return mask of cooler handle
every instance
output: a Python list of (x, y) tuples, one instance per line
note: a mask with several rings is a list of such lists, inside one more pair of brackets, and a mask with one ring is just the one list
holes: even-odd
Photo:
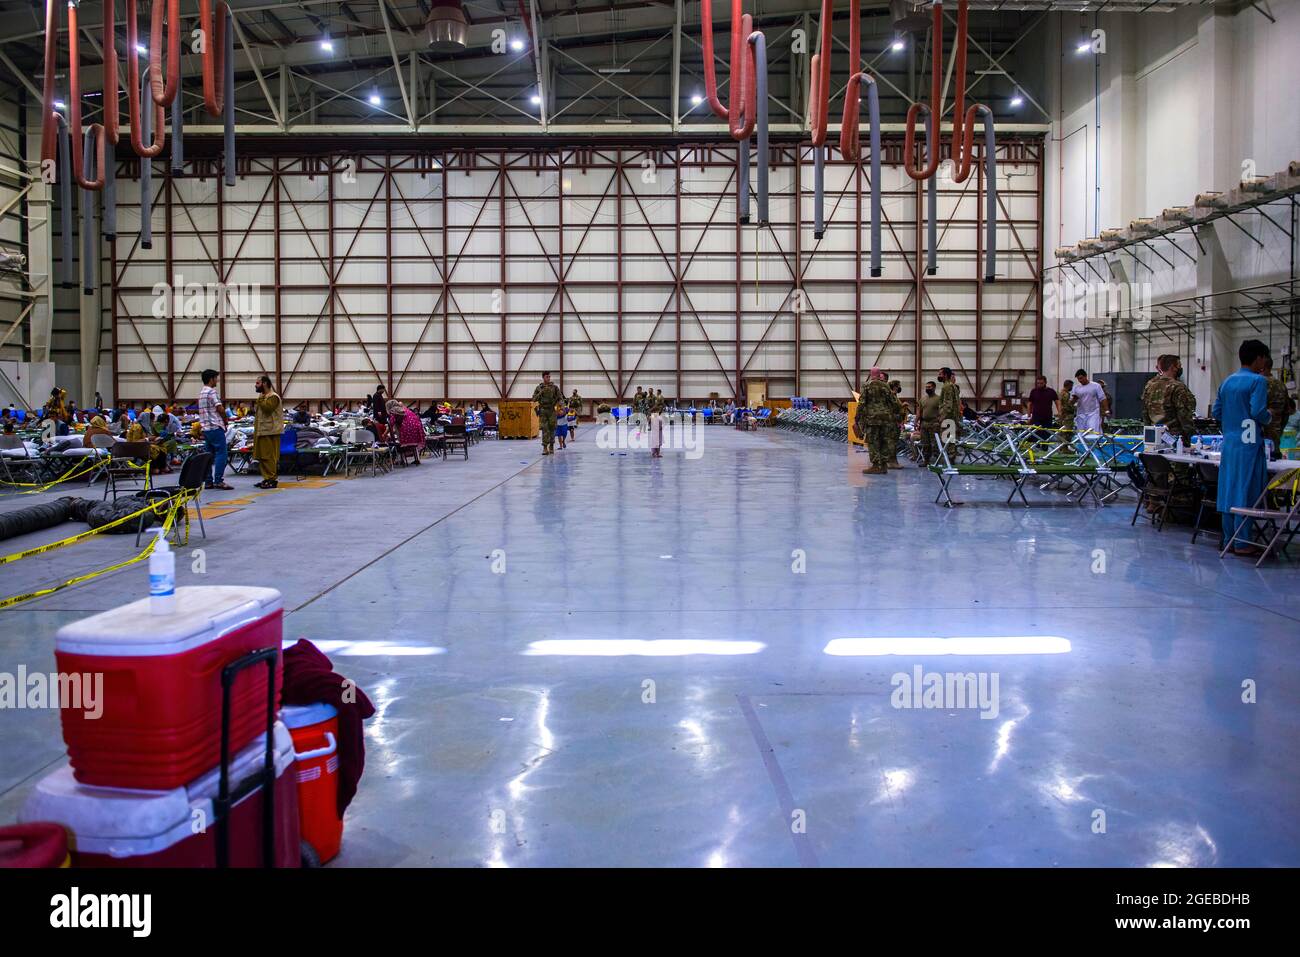
[(294, 752), (294, 757), (296, 761), (303, 761), (326, 756), (337, 752), (337, 743), (334, 735), (330, 732), (325, 732), (327, 743), (325, 747), (305, 752)]

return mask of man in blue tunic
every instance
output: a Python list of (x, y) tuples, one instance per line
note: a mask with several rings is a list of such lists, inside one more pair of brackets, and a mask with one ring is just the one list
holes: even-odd
[[(1271, 360), (1270, 350), (1262, 341), (1252, 339), (1244, 342), (1239, 349), (1241, 368), (1222, 382), (1211, 413), (1222, 427), (1223, 440), (1218, 482), (1217, 507), (1222, 514), (1223, 542), (1227, 543), (1240, 523), (1242, 527), (1236, 541), (1249, 542), (1252, 532), (1251, 521), (1230, 514), (1231, 507), (1253, 507), (1267, 483), (1267, 461), (1265, 452), (1263, 427), (1269, 423), (1267, 379), (1261, 374)], [(1234, 545), (1233, 552), (1240, 555), (1258, 555), (1259, 549), (1253, 545)]]

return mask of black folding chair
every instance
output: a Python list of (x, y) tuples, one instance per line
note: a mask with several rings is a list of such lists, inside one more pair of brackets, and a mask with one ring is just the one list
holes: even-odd
[(1207, 510), (1212, 513), (1217, 512), (1217, 490), (1219, 469), (1218, 465), (1207, 462), (1197, 463), (1197, 472), (1200, 482), (1200, 493), (1198, 497), (1198, 507), (1191, 540), (1194, 545), (1199, 534), (1203, 531), (1213, 531), (1216, 529), (1207, 529), (1203, 526), (1202, 519)]
[[(202, 535), (206, 539), (206, 536), (199, 500), (213, 457), (212, 452), (194, 452), (184, 460), (176, 485), (159, 488), (155, 487), (147, 489), (140, 494), (143, 502), (167, 501), (183, 495), (194, 503)], [(148, 513), (141, 515), (137, 530), (136, 544), (138, 548)]]
[(469, 458), (468, 451), (469, 442), (464, 417), (456, 416), (445, 426), (443, 438), (444, 442), (443, 460), (446, 461), (450, 456), (452, 452), (459, 449), (463, 452), (465, 460)]
[(1169, 511), (1172, 498), (1178, 493), (1187, 490), (1187, 486), (1173, 469), (1171, 463), (1161, 455), (1143, 452), (1138, 455), (1148, 479), (1140, 495), (1130, 524), (1135, 525), (1137, 519), (1148, 502), (1152, 505), (1148, 519), (1157, 530), (1162, 530)]
[(150, 470), (147, 465), (151, 461), (152, 447), (149, 442), (118, 442), (110, 450), (110, 458), (102, 471), (106, 478), (104, 499), (108, 498), (110, 490), (115, 501), (117, 497), (117, 485), (119, 481), (142, 482), (145, 492), (150, 488)]

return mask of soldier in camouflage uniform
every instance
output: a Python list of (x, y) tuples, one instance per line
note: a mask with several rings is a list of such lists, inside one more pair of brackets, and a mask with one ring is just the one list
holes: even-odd
[(556, 419), (556, 405), (564, 400), (560, 388), (551, 382), (551, 372), (544, 372), (541, 383), (535, 388), (532, 399), (538, 406), (538, 415), (542, 436), (543, 454), (554, 454)]
[(1185, 445), (1189, 445), (1193, 434), (1196, 402), (1194, 394), (1180, 380), (1182, 369), (1179, 357), (1172, 355), (1161, 355), (1157, 361), (1158, 374), (1146, 383), (1142, 395), (1145, 424), (1164, 425), (1170, 434), (1180, 437)]
[(1267, 408), (1270, 414), (1270, 422), (1261, 428), (1264, 438), (1273, 442), (1273, 452), (1275, 459), (1280, 457), (1281, 438), (1287, 421), (1296, 408), (1296, 404), (1289, 394), (1282, 380), (1272, 374), (1272, 362), (1270, 358), (1265, 370), (1267, 389)]
[(1072, 394), (1074, 380), (1068, 378), (1063, 384), (1062, 389), (1058, 396), (1058, 404), (1060, 415), (1060, 428), (1068, 432), (1073, 432), (1075, 427), (1076, 401)]
[(855, 431), (866, 441), (871, 461), (871, 467), (863, 470), (863, 474), (883, 474), (888, 471), (887, 462), (888, 437), (891, 429), (897, 434), (898, 398), (889, 387), (882, 372), (874, 367), (861, 391), (855, 418)]
[(902, 387), (900, 380), (890, 380), (888, 384), (898, 403), (898, 410), (896, 416), (895, 428), (889, 433), (886, 448), (886, 468), (902, 469), (901, 464), (897, 460), (901, 426), (907, 415), (907, 409), (901, 398)]
[(951, 433), (948, 437), (952, 440), (944, 443), (951, 462), (955, 453), (955, 441), (960, 432), (962, 420), (960, 390), (952, 369), (948, 367), (942, 367), (939, 376), (942, 386), (940, 391), (941, 425), (941, 432), (946, 431), (944, 424), (951, 421)]
[(930, 381), (926, 383), (925, 394), (921, 399), (918, 419), (922, 446), (922, 461), (926, 466), (934, 464), (939, 460), (937, 439), (941, 426), (941, 400), (937, 393), (936, 382)]

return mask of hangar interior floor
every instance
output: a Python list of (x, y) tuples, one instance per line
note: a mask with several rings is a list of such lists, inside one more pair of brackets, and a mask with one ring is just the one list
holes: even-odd
[[(866, 457), (820, 439), (708, 427), (700, 458), (604, 450), (586, 425), (570, 449), (543, 459), (536, 443), (486, 441), (472, 448), (469, 462), (436, 460), (380, 478), (294, 484), (253, 497), (252, 478), (234, 476), (235, 493), (206, 493), (208, 537), (178, 552), (178, 584), (261, 584), (283, 592), (286, 641), (309, 636), (373, 697), (379, 711), (367, 726), (367, 768), (336, 865), (949, 866), (1300, 865), (1300, 637), (1296, 566), (1220, 559), (1211, 539), (1191, 545), (1185, 528), (1130, 528), (1132, 505), (1075, 508), (1053, 493), (1032, 493), (1030, 508), (1005, 507), (1002, 483), (963, 487), (954, 511), (933, 505), (936, 480), (911, 466), (886, 476), (861, 476)], [(140, 565), (0, 613), (0, 672), (52, 669), (54, 632), (63, 623), (147, 594), (147, 572)], [(64, 757), (56, 712), (0, 710), (0, 821), (12, 822), (33, 783)], [(4, 568), (2, 593), (11, 595), (132, 555), (131, 537), (104, 536)], [(896, 675), (914, 676), (966, 671), (999, 683), (986, 707), (895, 708)], [(5, 543), (5, 553), (68, 534), (66, 528)], [(915, 642), (925, 637), (981, 639), (960, 645)], [(205, 573), (191, 572), (193, 548), (205, 549)], [(31, 495), (0, 501), (4, 510), (42, 499)], [(1243, 703), (1243, 681), (1257, 688), (1257, 703)]]

